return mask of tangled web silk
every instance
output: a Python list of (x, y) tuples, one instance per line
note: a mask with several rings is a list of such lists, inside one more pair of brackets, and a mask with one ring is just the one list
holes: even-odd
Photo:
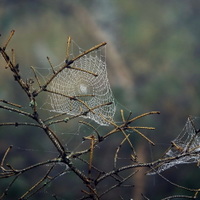
[(72, 68), (66, 68), (59, 73), (52, 81), (49, 86), (52, 93), (50, 97), (51, 99), (51, 105), (54, 111), (58, 113), (66, 113), (70, 115), (79, 116), (91, 119), (101, 125), (108, 125), (108, 121), (112, 121), (113, 117), (115, 113), (115, 105), (114, 100), (108, 79), (107, 74), (106, 63), (102, 54), (102, 49), (98, 49), (90, 53), (81, 57), (72, 64)]
[(196, 118), (188, 117), (187, 121), (181, 133), (172, 141), (172, 145), (171, 146), (166, 152), (160, 164), (154, 167), (154, 170), (150, 171), (147, 175), (151, 175), (162, 172), (174, 166), (176, 166), (182, 164), (186, 164), (197, 163), (199, 166), (200, 158), (200, 130), (197, 130), (195, 126)]

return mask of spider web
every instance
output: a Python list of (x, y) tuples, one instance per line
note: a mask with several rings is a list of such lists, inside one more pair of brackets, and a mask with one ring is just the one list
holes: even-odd
[[(60, 72), (52, 81), (49, 85), (49, 87), (52, 92), (50, 96), (50, 103), (53, 111), (59, 113), (65, 113), (70, 115), (79, 116), (91, 119), (101, 125), (108, 125), (107, 119), (112, 121), (116, 110), (114, 100), (110, 86), (107, 76), (107, 72), (105, 58), (105, 47), (101, 47), (80, 58), (73, 63), (71, 68), (67, 68)], [(85, 51), (79, 47), (78, 47), (79, 54)], [(71, 55), (73, 58), (74, 54), (72, 50)], [(71, 43), (74, 45), (75, 43)], [(63, 62), (61, 66), (64, 64)]]
[(183, 129), (179, 135), (172, 141), (172, 145), (171, 146), (166, 152), (162, 160), (164, 161), (160, 163), (160, 164), (155, 167), (154, 166), (154, 171), (150, 171), (147, 175), (151, 175), (162, 172), (174, 166), (181, 165), (179, 164), (184, 164), (199, 163), (200, 159), (200, 130), (197, 130), (195, 126), (195, 122), (197, 121), (197, 118), (193, 117), (188, 117), (187, 121)]

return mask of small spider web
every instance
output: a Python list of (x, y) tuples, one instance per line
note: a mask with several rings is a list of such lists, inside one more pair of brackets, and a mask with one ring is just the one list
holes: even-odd
[[(50, 95), (50, 103), (53, 111), (59, 113), (65, 113), (70, 115), (79, 116), (91, 119), (101, 125), (108, 125), (107, 119), (112, 121), (116, 110), (114, 100), (110, 86), (107, 76), (107, 72), (105, 58), (105, 47), (102, 47), (93, 51), (88, 54), (81, 57), (72, 64), (72, 68), (67, 68), (60, 72), (51, 82), (48, 87), (52, 92)], [(78, 48), (80, 53), (85, 52), (79, 46)], [(72, 50), (72, 55), (74, 58), (74, 54)], [(60, 65), (63, 66), (64, 62)], [(71, 44), (74, 46), (74, 42)], [(75, 97), (74, 99), (69, 97)]]
[(152, 168), (155, 170), (150, 172), (146, 174), (151, 175), (162, 172), (174, 166), (176, 166), (182, 164), (188, 164), (195, 163), (199, 164), (200, 158), (200, 130), (197, 130), (195, 126), (198, 118), (194, 117), (188, 117), (187, 121), (181, 133), (172, 141), (172, 145), (171, 146), (166, 152), (162, 160), (163, 160), (160, 164)]

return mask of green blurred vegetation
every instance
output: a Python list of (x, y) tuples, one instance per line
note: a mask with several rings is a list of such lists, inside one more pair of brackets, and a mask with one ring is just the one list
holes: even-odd
[[(124, 65), (119, 68), (115, 68), (118, 64), (117, 60), (108, 61), (108, 75), (117, 101), (123, 105), (127, 112), (131, 109), (134, 115), (153, 110), (161, 111), (160, 117), (149, 117), (145, 123), (156, 126), (156, 132), (149, 136), (157, 145), (152, 149), (154, 159), (161, 155), (170, 143), (179, 133), (183, 127), (188, 115), (199, 116), (199, 108), (200, 96), (199, 92), (200, 60), (200, 28), (199, 24), (200, 18), (200, 1), (192, 0), (170, 0), (166, 1), (160, 0), (147, 1), (143, 0), (138, 1), (110, 0), (83, 0), (68, 1), (60, 0), (38, 0), (32, 1), (20, 0), (16, 1), (12, 0), (0, 0), (0, 23), (1, 43), (5, 40), (13, 28), (16, 32), (8, 48), (14, 48), (16, 53), (16, 60), (20, 65), (24, 77), (30, 76), (30, 66), (44, 68), (49, 66), (45, 56), (49, 56), (55, 66), (65, 59), (66, 41), (67, 36), (71, 36), (80, 46), (86, 49), (100, 43), (103, 39), (108, 43), (107, 50), (111, 44), (118, 54)], [(13, 133), (7, 132), (8, 128), (0, 128), (0, 154), (12, 143), (23, 149), (48, 149), (48, 142), (45, 143), (45, 137), (35, 133), (29, 133), (24, 129), (16, 128)], [(9, 73), (1, 59), (0, 88), (0, 98), (22, 104), (28, 107), (25, 96), (19, 95), (19, 89), (12, 80)], [(154, 186), (150, 188), (146, 186), (147, 196), (154, 197), (157, 192), (157, 199), (166, 195), (170, 192), (175, 193), (172, 188), (167, 188), (161, 183), (163, 190), (161, 190), (159, 177)], [(11, 115), (1, 111), (0, 121), (12, 121)], [(124, 70), (128, 71), (129, 77), (123, 77)], [(129, 85), (123, 85), (124, 78), (129, 81)], [(116, 70), (122, 77), (115, 77)], [(44, 140), (43, 146), (37, 142)], [(145, 146), (147, 153), (150, 147)], [(108, 52), (107, 59), (112, 56)], [(171, 176), (172, 178), (175, 172), (171, 171)], [(186, 177), (185, 184), (190, 177)], [(180, 175), (176, 180), (182, 179)], [(140, 140), (138, 145), (144, 142)], [(24, 136), (29, 134), (28, 139)], [(31, 159), (27, 162), (32, 163)], [(93, 28), (97, 26), (98, 30)]]

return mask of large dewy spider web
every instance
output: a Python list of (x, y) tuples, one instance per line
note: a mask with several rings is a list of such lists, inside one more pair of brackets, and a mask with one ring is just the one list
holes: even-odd
[[(67, 68), (62, 71), (53, 79), (49, 85), (49, 87), (52, 92), (50, 96), (51, 101), (51, 105), (54, 111), (58, 113), (65, 113), (70, 115), (79, 116), (91, 119), (101, 125), (108, 125), (108, 120), (112, 120), (115, 113), (115, 105), (114, 100), (110, 86), (107, 76), (107, 71), (106, 66), (105, 57), (102, 51), (104, 47), (100, 47), (102, 48), (96, 49), (88, 54), (84, 55), (78, 59), (73, 62), (72, 67)], [(83, 53), (83, 50), (79, 48), (79, 53)], [(73, 53), (72, 51), (72, 56), (74, 56)]]
[(174, 166), (176, 166), (180, 164), (184, 164), (197, 163), (199, 166), (200, 158), (200, 132), (199, 128), (198, 131), (195, 126), (195, 118), (189, 117), (188, 117), (187, 121), (182, 131), (172, 142), (171, 147), (167, 150), (161, 163), (155, 167), (154, 166), (154, 171), (149, 172), (148, 175), (159, 173), (168, 169)]

